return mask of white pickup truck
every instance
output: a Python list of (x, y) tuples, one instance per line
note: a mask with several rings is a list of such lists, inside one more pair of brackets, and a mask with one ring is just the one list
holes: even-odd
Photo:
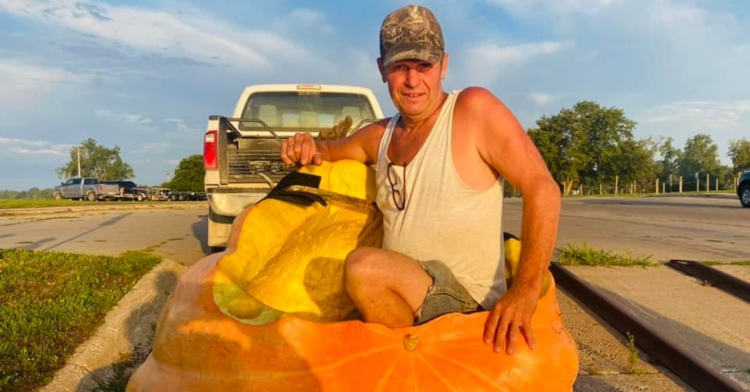
[(246, 208), (264, 197), (280, 179), (294, 169), (286, 166), (280, 158), (280, 146), (282, 140), (299, 132), (308, 132), (317, 137), (344, 123), (348, 116), (351, 124), (348, 135), (366, 124), (385, 117), (373, 91), (363, 87), (338, 85), (318, 85), (272, 84), (245, 87), (230, 118), (216, 115), (210, 116), (204, 137), (203, 154), (205, 170), (204, 187), (209, 206), (208, 233), (207, 243), (213, 251), (220, 251), (225, 247), (233, 219)]

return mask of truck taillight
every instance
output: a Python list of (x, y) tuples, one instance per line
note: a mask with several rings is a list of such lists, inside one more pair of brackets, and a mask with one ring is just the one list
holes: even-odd
[(218, 131), (215, 130), (207, 131), (204, 137), (204, 149), (203, 153), (204, 165), (206, 170), (217, 170), (218, 168), (217, 152), (218, 148), (217, 143), (218, 136), (217, 138)]

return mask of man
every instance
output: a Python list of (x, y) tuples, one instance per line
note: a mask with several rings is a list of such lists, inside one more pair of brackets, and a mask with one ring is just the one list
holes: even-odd
[[(561, 207), (559, 190), (538, 151), (511, 112), (486, 89), (473, 87), (449, 94), (443, 91), (442, 85), (449, 63), (440, 26), (430, 10), (419, 6), (407, 6), (390, 13), (383, 22), (380, 33), (380, 56), (377, 61), (380, 74), (398, 111), (396, 116), (368, 126), (345, 139), (337, 141), (317, 141), (308, 133), (297, 134), (283, 142), (281, 156), (288, 165), (304, 165), (346, 159), (377, 165), (377, 203), (384, 220), (383, 249), (361, 248), (350, 253), (345, 262), (345, 288), (366, 321), (398, 327), (420, 324), (447, 312), (489, 311), (483, 334), (484, 341), (497, 352), (513, 353), (521, 335), (532, 350), (537, 346), (530, 322), (535, 310), (543, 276), (553, 252)], [(511, 289), (506, 288), (503, 271), (502, 209), (504, 180), (509, 180), (523, 195), (522, 250), (517, 279)]]

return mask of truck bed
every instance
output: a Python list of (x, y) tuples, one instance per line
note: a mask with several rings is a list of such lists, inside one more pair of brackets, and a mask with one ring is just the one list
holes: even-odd
[(266, 176), (275, 182), (291, 171), (293, 169), (286, 166), (280, 157), (280, 141), (272, 137), (244, 137), (237, 140), (237, 146), (227, 146), (227, 179), (231, 182), (267, 183)]

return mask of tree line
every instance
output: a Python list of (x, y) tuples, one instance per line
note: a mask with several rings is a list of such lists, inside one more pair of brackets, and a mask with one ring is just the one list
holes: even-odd
[(29, 189), (24, 191), (6, 190), (0, 190), (0, 200), (7, 200), (30, 199), (51, 199), (53, 191), (52, 188), (46, 188), (42, 189), (35, 187)]
[[(541, 116), (536, 122), (536, 126), (526, 131), (538, 149), (565, 196), (578, 189), (612, 188), (616, 183), (623, 187), (632, 185), (640, 189), (653, 189), (655, 181), (673, 187), (681, 179), (687, 183), (711, 178), (711, 189), (733, 189), (738, 175), (750, 166), (750, 141), (744, 138), (729, 141), (728, 152), (732, 165), (721, 165), (718, 154), (718, 147), (708, 133), (699, 133), (688, 139), (682, 148), (676, 147), (673, 138), (649, 138), (638, 140), (632, 135), (637, 123), (626, 117), (622, 108), (604, 107), (593, 101), (580, 101), (571, 108), (563, 108), (558, 114)], [(121, 158), (119, 146), (109, 148), (90, 138), (71, 149), (68, 163), (56, 170), (57, 177), (64, 179), (76, 176), (93, 177), (102, 181), (125, 180), (133, 178), (135, 174), (131, 166)], [(171, 180), (157, 185), (177, 191), (203, 192), (204, 169), (202, 155), (194, 154), (181, 160)], [(51, 188), (32, 188), (26, 191), (0, 191), (0, 199), (48, 198), (52, 192)], [(508, 194), (514, 191), (508, 186)]]
[(728, 151), (732, 166), (720, 164), (717, 146), (708, 133), (700, 133), (688, 139), (682, 148), (676, 147), (673, 138), (649, 138), (637, 140), (632, 133), (637, 123), (626, 117), (623, 110), (615, 107), (604, 107), (592, 101), (580, 101), (571, 108), (564, 108), (557, 114), (538, 118), (535, 127), (528, 130), (528, 134), (539, 150), (554, 178), (560, 185), (562, 194), (568, 195), (575, 189), (601, 187), (603, 183), (610, 187), (614, 184), (634, 184), (641, 189), (653, 189), (656, 179), (662, 184), (676, 184), (679, 180), (697, 182), (708, 177), (712, 180), (711, 189), (715, 188), (713, 181), (717, 180), (719, 189), (733, 189), (737, 177), (744, 170), (750, 168), (750, 141), (744, 138), (730, 141)]

